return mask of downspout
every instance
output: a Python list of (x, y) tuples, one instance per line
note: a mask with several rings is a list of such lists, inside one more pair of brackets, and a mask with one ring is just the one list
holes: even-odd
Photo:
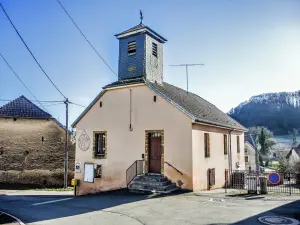
[(228, 154), (229, 153), (228, 158), (228, 162), (229, 166), (228, 164), (229, 168), (228, 166), (229, 170), (229, 177), (231, 176), (232, 172), (232, 155), (231, 140), (231, 134), (234, 130), (235, 129), (231, 130), (230, 130), (228, 134), (229, 134), (228, 138), (229, 140), (229, 144), (228, 142), (229, 146), (229, 150)]

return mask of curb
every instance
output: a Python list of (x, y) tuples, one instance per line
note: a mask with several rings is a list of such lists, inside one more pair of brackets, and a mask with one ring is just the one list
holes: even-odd
[(21, 220), (14, 216), (8, 213), (1, 211), (0, 210), (0, 215), (2, 215), (2, 214), (14, 219), (15, 221), (21, 225), (25, 225)]

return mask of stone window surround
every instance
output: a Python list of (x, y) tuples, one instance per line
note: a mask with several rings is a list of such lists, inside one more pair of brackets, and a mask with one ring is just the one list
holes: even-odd
[[(91, 157), (98, 159), (106, 159), (107, 157), (107, 131), (93, 131), (93, 154), (92, 152), (93, 156)], [(96, 134), (105, 134), (105, 154), (103, 155), (98, 155), (94, 154), (96, 153)]]

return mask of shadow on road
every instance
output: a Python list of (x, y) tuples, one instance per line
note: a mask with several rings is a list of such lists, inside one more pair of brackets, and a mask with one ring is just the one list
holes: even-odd
[[(283, 205), (279, 207), (273, 209), (256, 215), (243, 220), (235, 223), (232, 224), (234, 225), (242, 225), (263, 224), (258, 221), (259, 216), (260, 217), (265, 216), (281, 216), (295, 219), (299, 221), (300, 221), (300, 200), (296, 200), (296, 201), (289, 203)], [(246, 210), (247, 210), (246, 206), (245, 209)]]
[[(124, 189), (122, 190), (114, 191), (96, 194), (94, 195), (80, 196), (76, 197), (70, 196), (34, 195), (24, 195), (12, 196), (8, 195), (4, 196), (0, 196), (0, 210), (8, 212), (17, 217), (26, 223), (30, 223), (73, 216), (87, 213), (107, 209), (113, 207), (148, 199), (165, 197), (164, 195), (157, 195), (151, 194), (151, 195), (131, 193)], [(178, 191), (172, 195), (176, 195), (184, 193), (183, 191)]]

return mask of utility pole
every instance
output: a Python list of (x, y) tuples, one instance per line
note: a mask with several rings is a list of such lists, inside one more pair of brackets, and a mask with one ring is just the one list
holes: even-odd
[(188, 83), (189, 85), (188, 76), (188, 67), (191, 66), (204, 66), (204, 64), (180, 64), (176, 65), (169, 65), (172, 66), (185, 66), (186, 70), (186, 75), (187, 87), (186, 91), (188, 92)]
[(67, 188), (68, 186), (68, 104), (69, 102), (67, 97), (64, 102), (66, 106), (66, 117), (65, 134), (65, 144), (64, 161), (64, 188)]

